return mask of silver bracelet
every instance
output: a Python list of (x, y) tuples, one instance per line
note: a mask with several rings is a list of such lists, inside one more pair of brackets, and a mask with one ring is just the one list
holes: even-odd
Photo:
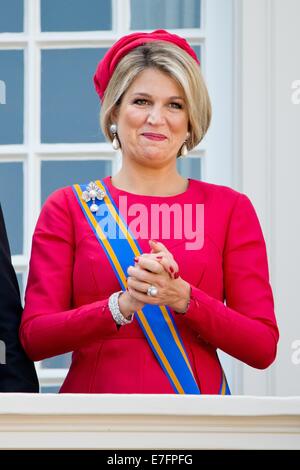
[(178, 312), (174, 310), (175, 313), (179, 315), (181, 314), (183, 315), (188, 311), (191, 301), (191, 287), (190, 290), (190, 294), (185, 310), (182, 312)]
[(114, 320), (119, 325), (124, 325), (129, 324), (133, 321), (134, 315), (132, 315), (130, 319), (125, 318), (122, 314), (119, 308), (118, 297), (119, 299), (120, 294), (125, 292), (121, 290), (112, 294), (109, 298), (108, 305)]

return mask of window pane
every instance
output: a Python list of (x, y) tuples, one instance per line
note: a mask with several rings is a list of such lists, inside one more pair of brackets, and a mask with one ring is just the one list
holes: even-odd
[(41, 0), (41, 31), (85, 31), (108, 30), (112, 29), (112, 11), (111, 0)]
[(43, 393), (55, 393), (55, 394), (59, 392), (60, 386), (42, 386), (40, 392)]
[(23, 21), (24, 11), (23, 0), (0, 0), (0, 33), (5, 32), (23, 32)]
[(69, 369), (71, 362), (71, 358), (72, 354), (70, 353), (69, 353), (61, 355), (57, 356), (47, 359), (43, 360), (41, 364), (43, 369), (44, 368), (58, 369), (62, 368)]
[(199, 28), (200, 24), (201, 0), (131, 0), (131, 30), (143, 29), (166, 29), (189, 28)]
[[(90, 161), (46, 161), (42, 162), (41, 173), (41, 198), (43, 203), (48, 196), (55, 190), (58, 188), (74, 184), (75, 183), (86, 183), (106, 176), (111, 175), (111, 161), (105, 161), (101, 160), (97, 161)], [(69, 368), (71, 357), (71, 353), (50, 358), (42, 361), (42, 367), (47, 368)]]
[(24, 74), (23, 51), (19, 50), (0, 50), (0, 135), (0, 144), (23, 144), (23, 111), (24, 93), (23, 89), (24, 83)]
[(104, 142), (105, 140), (99, 125), (99, 113), (100, 103), (94, 87), (93, 78), (97, 65), (107, 49), (83, 49), (42, 50), (41, 104), (42, 108), (41, 127), (41, 139), (43, 143), (67, 143)]
[(1, 163), (0, 159), (0, 202), (2, 207), (10, 245), (11, 252), (13, 255), (22, 254), (23, 250), (23, 165), (21, 162), (7, 163)]
[(111, 161), (97, 160), (92, 160), (77, 161), (72, 160), (72, 161), (42, 161), (41, 178), (41, 198), (43, 203), (52, 192), (58, 188), (71, 185), (76, 183), (83, 184), (106, 176), (111, 175), (112, 167)]
[(201, 179), (201, 159), (199, 158), (190, 157), (186, 156), (187, 157), (181, 157), (177, 159), (177, 169), (180, 174), (185, 178), (188, 178)]
[(192, 48), (196, 54), (200, 62), (201, 65), (201, 46), (197, 45), (193, 45)]

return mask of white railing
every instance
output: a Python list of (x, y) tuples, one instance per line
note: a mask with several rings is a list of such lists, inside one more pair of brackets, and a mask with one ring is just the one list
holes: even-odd
[(59, 395), (51, 394), (0, 394), (0, 449), (7, 449), (300, 449), (300, 397), (256, 397), (234, 396), (230, 397), (208, 396), (148, 395), (119, 395), (105, 394), (97, 395), (63, 394)]

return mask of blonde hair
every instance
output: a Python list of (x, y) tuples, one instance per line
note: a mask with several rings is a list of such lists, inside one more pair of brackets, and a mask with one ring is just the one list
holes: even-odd
[(111, 142), (113, 138), (110, 131), (110, 125), (113, 123), (112, 114), (121, 103), (122, 97), (138, 75), (147, 68), (154, 68), (165, 73), (177, 82), (184, 92), (186, 100), (189, 123), (189, 137), (186, 143), (188, 150), (192, 149), (202, 140), (208, 129), (211, 119), (211, 105), (208, 91), (199, 67), (194, 59), (187, 53), (177, 46), (171, 43), (163, 41), (149, 42), (134, 49), (121, 59), (112, 76), (106, 89), (100, 115), (100, 123), (103, 133)]

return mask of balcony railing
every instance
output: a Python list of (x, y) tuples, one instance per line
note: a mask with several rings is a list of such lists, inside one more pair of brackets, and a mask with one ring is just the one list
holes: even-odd
[(300, 397), (257, 397), (235, 396), (230, 397), (210, 396), (147, 395), (121, 395), (105, 394), (97, 395), (63, 394), (59, 395), (45, 394), (0, 394), (0, 449), (7, 449), (300, 449)]

